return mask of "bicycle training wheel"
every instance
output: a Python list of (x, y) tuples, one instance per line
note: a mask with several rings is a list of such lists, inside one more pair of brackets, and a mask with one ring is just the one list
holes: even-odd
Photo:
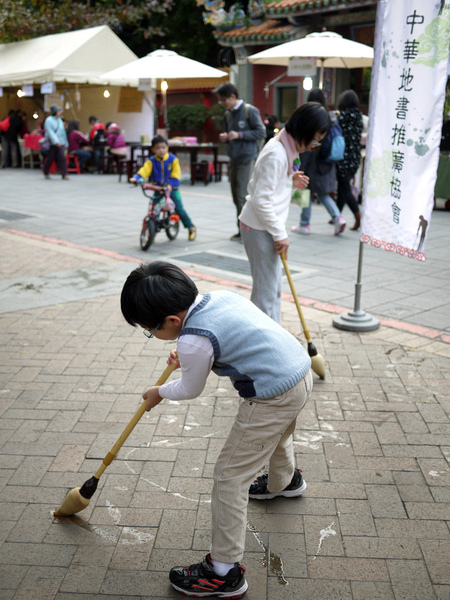
[(168, 217), (168, 223), (166, 227), (166, 234), (169, 239), (169, 240), (173, 240), (177, 237), (179, 230), (179, 216), (175, 214), (170, 214)]
[(155, 236), (156, 230), (154, 221), (151, 219), (146, 219), (144, 223), (143, 228), (140, 235), (140, 243), (142, 250), (146, 250), (150, 247), (153, 242)]

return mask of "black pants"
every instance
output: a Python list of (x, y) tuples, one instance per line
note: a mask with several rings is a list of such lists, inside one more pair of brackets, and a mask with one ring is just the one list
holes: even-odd
[(7, 139), (3, 135), (1, 139), (2, 145), (2, 152), (1, 161), (4, 167), (11, 167), (17, 168), (21, 167), (21, 159), (20, 148), (17, 140), (11, 140)]
[(50, 148), (47, 155), (44, 165), (43, 170), (45, 175), (48, 175), (52, 163), (55, 158), (62, 176), (65, 176), (67, 172), (67, 167), (65, 153), (63, 146), (50, 145)]
[(354, 196), (351, 189), (351, 181), (355, 174), (347, 174), (349, 175), (342, 176), (338, 175), (337, 178), (338, 186), (338, 190), (337, 205), (341, 213), (343, 208), (347, 204), (352, 212), (354, 214), (360, 210), (357, 201)]

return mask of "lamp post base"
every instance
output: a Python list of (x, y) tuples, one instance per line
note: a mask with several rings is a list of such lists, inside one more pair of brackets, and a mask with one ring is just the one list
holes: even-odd
[(356, 311), (351, 311), (337, 315), (333, 319), (333, 325), (339, 329), (360, 332), (372, 331), (379, 328), (380, 324), (379, 319), (368, 314), (361, 310)]

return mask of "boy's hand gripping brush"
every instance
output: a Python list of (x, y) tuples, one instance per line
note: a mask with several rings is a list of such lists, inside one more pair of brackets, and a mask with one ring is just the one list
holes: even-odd
[[(113, 461), (121, 447), (145, 412), (146, 401), (144, 401), (134, 415), (117, 441), (105, 457), (102, 464), (94, 476), (85, 482), (81, 488), (75, 488), (70, 491), (61, 505), (54, 513), (55, 516), (67, 516), (72, 515), (82, 510), (88, 506), (92, 497), (97, 489), (99, 479), (107, 467)], [(165, 382), (176, 367), (176, 364), (170, 364), (165, 370), (158, 380), (155, 385), (160, 386)]]
[(311, 340), (310, 334), (305, 321), (301, 307), (294, 285), (291, 275), (284, 253), (281, 253), (281, 258), (283, 265), (298, 312), (301, 322), (304, 334), (308, 345), (307, 347), (309, 355), (311, 359), (311, 366), (313, 370), (321, 379), (325, 379), (325, 360), (318, 352)]

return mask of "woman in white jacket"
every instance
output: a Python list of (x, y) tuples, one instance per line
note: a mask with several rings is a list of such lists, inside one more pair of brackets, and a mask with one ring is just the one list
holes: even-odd
[(240, 215), (240, 223), (241, 235), (250, 264), (253, 283), (251, 301), (279, 324), (281, 317), (281, 299), (282, 277), (281, 261), (278, 256), (283, 252), (287, 258), (289, 243), (285, 225), (287, 220), (293, 187), (302, 189), (307, 187), (309, 180), (300, 169), (299, 153), (317, 148), (330, 129), (330, 118), (326, 109), (317, 102), (308, 102), (296, 110), (287, 121), (284, 129), (266, 144), (257, 159), (249, 185), (245, 204)]

